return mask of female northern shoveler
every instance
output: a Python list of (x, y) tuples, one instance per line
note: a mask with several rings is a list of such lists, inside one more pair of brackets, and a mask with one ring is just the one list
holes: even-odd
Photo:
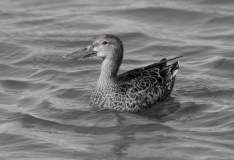
[(120, 75), (117, 75), (120, 66), (123, 58), (123, 45), (120, 39), (113, 35), (106, 34), (99, 37), (95, 39), (93, 43), (88, 47), (76, 52), (67, 55), (62, 58), (67, 59), (80, 59), (95, 56), (100, 57), (103, 59), (100, 76), (96, 86), (92, 93), (91, 99), (90, 106), (95, 107), (111, 108), (112, 109), (128, 111), (137, 111), (152, 107), (155, 103), (163, 101), (169, 97), (172, 91), (174, 85), (176, 74), (179, 68), (179, 61), (176, 62), (170, 65), (167, 65), (167, 61), (175, 59), (175, 58), (167, 60), (168, 59), (164, 58), (158, 63), (153, 64), (145, 67), (134, 69)]

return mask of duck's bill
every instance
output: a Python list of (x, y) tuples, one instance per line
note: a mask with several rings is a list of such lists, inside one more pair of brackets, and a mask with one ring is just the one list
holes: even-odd
[(81, 50), (71, 53), (67, 54), (68, 55), (63, 56), (63, 59), (75, 60), (91, 57), (96, 56), (96, 52), (92, 50), (92, 47), (89, 47), (85, 48)]

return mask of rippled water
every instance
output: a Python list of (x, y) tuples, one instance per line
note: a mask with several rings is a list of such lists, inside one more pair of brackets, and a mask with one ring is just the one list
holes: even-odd
[[(156, 0), (140, 1), (128, 0), (124, 1), (104, 0), (100, 1), (94, 0), (39, 0), (1, 0), (0, 13), (0, 160), (7, 160), (39, 160), (102, 159), (131, 159), (138, 160), (142, 159), (175, 160), (229, 160), (234, 159), (234, 110), (233, 106), (234, 98), (234, 28), (234, 0)], [(95, 58), (78, 61), (66, 61), (62, 59), (63, 55), (86, 46), (96, 37), (106, 33), (114, 34), (122, 39), (125, 49), (125, 56), (120, 72), (157, 62), (164, 57), (169, 58), (179, 55), (185, 55), (181, 60), (181, 68), (178, 74), (172, 98), (168, 101), (160, 104), (153, 108), (137, 114), (117, 111), (92, 109), (88, 106), (90, 94), (99, 76), (101, 64), (101, 59)]]

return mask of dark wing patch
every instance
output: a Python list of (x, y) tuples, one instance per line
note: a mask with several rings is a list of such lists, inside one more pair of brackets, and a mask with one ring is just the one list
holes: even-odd
[[(163, 70), (166, 66), (166, 62), (161, 62), (163, 61), (156, 63), (155, 63), (145, 67), (134, 69), (119, 75), (118, 77), (119, 81), (126, 82), (124, 81), (129, 81), (138, 77), (159, 77), (159, 72)], [(162, 60), (164, 60), (163, 58)]]
[(122, 74), (118, 76), (119, 81), (128, 81), (137, 77), (141, 76), (143, 71), (145, 70), (141, 69), (143, 70), (135, 69), (133, 70), (131, 70)]

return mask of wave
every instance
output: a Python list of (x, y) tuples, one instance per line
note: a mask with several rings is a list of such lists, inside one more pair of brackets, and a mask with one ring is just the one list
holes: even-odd
[[(167, 159), (173, 157), (173, 159), (233, 159), (233, 101), (234, 97), (233, 80), (234, 75), (233, 36), (234, 13), (232, 0), (215, 0), (179, 1), (168, 0), (162, 1), (132, 1), (81, 1), (28, 0), (14, 1), (1, 1), (0, 10), (0, 21), (1, 25), (0, 36), (0, 130), (0, 159), (106, 159)], [(123, 41), (125, 52), (124, 58), (120, 73), (135, 68), (151, 64), (164, 58), (169, 58), (180, 55), (185, 56), (180, 59), (181, 64), (171, 98), (165, 102), (157, 104), (154, 108), (138, 113), (119, 112), (105, 109), (89, 108), (89, 98), (99, 76), (102, 60), (95, 57), (78, 61), (71, 61), (63, 60), (61, 56), (82, 48), (90, 44), (95, 37), (108, 33), (115, 34)]]

